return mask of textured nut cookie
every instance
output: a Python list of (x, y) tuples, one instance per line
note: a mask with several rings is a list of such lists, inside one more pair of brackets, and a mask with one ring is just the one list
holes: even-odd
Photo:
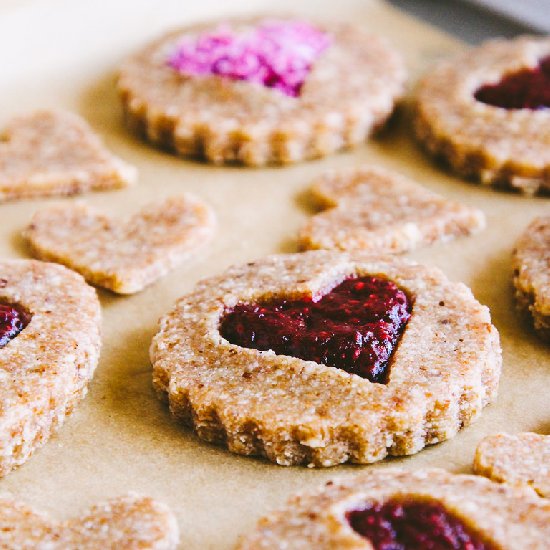
[(383, 253), (402, 253), (423, 245), (428, 245), (438, 241), (446, 241), (461, 235), (468, 235), (485, 228), (485, 216), (481, 211), (444, 198), (396, 173), (377, 167), (364, 167), (358, 169), (330, 172), (317, 179), (310, 188), (310, 193), (323, 211), (310, 219), (300, 231), (299, 242), (302, 249), (317, 249), (364, 250)]
[(58, 195), (68, 195), (93, 190), (100, 190), (126, 187), (136, 179), (136, 170), (107, 151), (100, 139), (92, 131), (86, 122), (72, 113), (60, 111), (39, 111), (12, 119), (0, 135), (0, 201)]
[[(403, 94), (406, 74), (402, 60), (382, 39), (352, 25), (331, 23), (316, 25), (290, 19), (253, 18), (229, 20), (184, 28), (167, 34), (126, 61), (121, 67), (118, 84), (128, 125), (150, 141), (184, 156), (199, 156), (215, 163), (236, 162), (256, 166), (272, 163), (289, 163), (321, 156), (362, 143), (372, 130), (383, 124), (392, 111), (396, 100)], [(290, 72), (288, 86), (297, 91), (296, 97), (270, 86), (280, 70), (279, 64)], [(222, 42), (243, 51), (240, 59), (233, 59), (234, 49), (216, 53)], [(318, 56), (313, 60), (296, 57), (317, 48)], [(296, 70), (308, 72), (304, 81), (296, 81)], [(272, 55), (277, 55), (268, 68), (260, 64)], [(305, 34), (314, 44), (300, 42)], [(212, 55), (211, 66), (203, 60)], [(257, 42), (245, 43), (251, 35)]]
[(149, 204), (127, 221), (116, 221), (106, 217), (83, 204), (66, 204), (50, 207), (36, 212), (24, 233), (34, 255), (40, 258), (64, 264), (82, 274), (89, 282), (122, 294), (128, 294), (138, 292), (196, 253), (214, 235), (215, 217), (209, 206), (191, 194), (168, 198), (160, 203)]
[[(193, 428), (201, 439), (226, 445), (233, 452), (246, 455), (261, 455), (281, 465), (306, 464), (313, 466), (329, 466), (345, 462), (370, 463), (391, 455), (414, 454), (427, 445), (448, 439), (477, 418), (483, 407), (495, 398), (501, 367), (501, 355), (498, 333), (491, 323), (488, 309), (477, 302), (465, 285), (448, 281), (441, 271), (394, 258), (383, 258), (357, 253), (352, 255), (327, 251), (312, 251), (301, 254), (277, 255), (229, 269), (222, 275), (201, 281), (194, 292), (180, 299), (173, 310), (163, 318), (151, 348), (154, 384), (160, 396), (167, 396), (172, 412), (178, 420)], [(398, 346), (392, 357), (387, 383), (372, 383), (368, 379), (312, 361), (234, 345), (220, 335), (221, 318), (240, 304), (268, 303), (273, 300), (319, 299), (344, 280), (370, 274), (389, 279), (409, 295), (413, 303), (412, 312)]]
[(168, 507), (149, 498), (130, 494), (96, 505), (79, 517), (61, 522), (50, 519), (47, 515), (33, 510), (21, 503), (9, 497), (0, 497), (0, 546), (6, 550), (28, 550), (38, 548), (52, 550), (67, 550), (128, 549), (168, 550), (176, 548), (179, 540), (178, 527), (174, 516)]
[[(383, 469), (342, 480), (330, 481), (317, 491), (300, 494), (290, 499), (286, 506), (261, 518), (255, 531), (241, 539), (237, 546), (239, 550), (279, 549), (296, 550), (316, 549), (377, 550), (381, 548), (453, 548), (487, 550), (546, 549), (550, 535), (550, 504), (520, 489), (497, 484), (477, 476), (452, 474), (438, 469), (419, 470), (412, 472), (394, 469)], [(428, 542), (434, 542), (434, 546), (428, 546)]]
[(541, 435), (533, 433), (522, 433), (515, 435), (501, 433), (484, 438), (477, 447), (473, 466), (476, 473), (486, 476), (495, 481), (516, 485), (532, 487), (540, 496), (550, 498), (550, 436)]
[(32, 260), (2, 260), (0, 267), (0, 476), (6, 475), (10, 470), (26, 461), (36, 448), (44, 444), (52, 433), (60, 426), (79, 400), (83, 398), (98, 361), (100, 345), (100, 306), (94, 289), (86, 284), (81, 276), (61, 266)]
[(416, 102), (415, 131), (418, 138), (429, 152), (444, 159), (453, 170), (464, 176), (478, 179), (483, 183), (514, 188), (526, 193), (548, 192), (550, 188), (550, 108), (548, 90), (550, 86), (550, 38), (521, 37), (514, 40), (496, 40), (487, 42), (452, 59), (443, 62), (425, 76), (418, 87)]
[(518, 308), (532, 316), (537, 333), (546, 341), (550, 341), (550, 216), (545, 216), (534, 219), (516, 243), (512, 258), (512, 262), (514, 273), (514, 283), (516, 290), (516, 299)]

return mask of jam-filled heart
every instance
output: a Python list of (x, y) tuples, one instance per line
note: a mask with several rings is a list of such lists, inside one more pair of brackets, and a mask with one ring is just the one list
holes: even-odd
[(383, 503), (373, 503), (364, 508), (348, 512), (346, 516), (351, 527), (359, 534), (370, 541), (375, 550), (491, 550), (495, 547), (484, 540), (457, 517), (450, 513), (441, 505), (435, 502), (407, 500), (391, 500)]
[(474, 97), (479, 101), (490, 105), (507, 109), (530, 109), (534, 110), (546, 108), (550, 108), (550, 55), (541, 60), (535, 68), (525, 69), (505, 75), (499, 83), (484, 85), (475, 92)]
[(228, 341), (239, 346), (261, 350), (272, 350), (277, 353), (317, 362), (356, 374), (373, 382), (386, 383), (390, 359), (411, 315), (412, 301), (394, 282), (382, 277), (366, 276), (347, 279), (324, 296), (297, 300), (287, 300), (283, 299), (261, 304), (240, 304), (225, 314), (221, 321), (220, 332)]
[(6, 345), (13, 339), (27, 326), (30, 319), (28, 314), (20, 305), (0, 303), (0, 349)]
[(220, 26), (217, 30), (202, 34), (197, 37), (183, 39), (168, 59), (168, 65), (180, 73), (188, 76), (216, 75), (235, 80), (244, 80), (261, 84), (266, 87), (277, 89), (289, 96), (294, 97), (299, 95), (303, 84), (316, 60), (331, 43), (329, 35), (305, 22), (297, 21), (266, 21), (247, 33), (236, 33), (227, 25)]

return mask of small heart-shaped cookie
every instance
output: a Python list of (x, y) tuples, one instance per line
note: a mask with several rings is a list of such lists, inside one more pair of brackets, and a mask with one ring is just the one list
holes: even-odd
[(32, 260), (5, 260), (0, 262), (0, 304), (4, 305), (0, 320), (0, 328), (4, 342), (0, 349), (0, 477), (25, 462), (36, 448), (44, 444), (87, 391), (87, 385), (92, 376), (98, 361), (100, 345), (100, 307), (95, 290), (86, 284), (81, 276), (61, 266)]
[(96, 505), (79, 517), (61, 522), (52, 520), (44, 514), (33, 510), (21, 503), (9, 497), (0, 497), (0, 546), (6, 550), (36, 549), (61, 550), (97, 550), (101, 549), (126, 550), (136, 549), (159, 550), (170, 550), (176, 548), (179, 540), (179, 532), (175, 517), (167, 506), (150, 498), (129, 495), (109, 500), (103, 504)]
[(61, 111), (39, 111), (12, 119), (0, 135), (0, 201), (58, 195), (69, 195), (92, 190), (101, 190), (125, 187), (136, 179), (136, 170), (110, 153), (84, 120), (72, 113)]
[(542, 497), (550, 498), (550, 436), (533, 433), (523, 433), (512, 435), (502, 433), (486, 437), (479, 444), (476, 450), (474, 462), (474, 471), (495, 481), (521, 486), (527, 486), (532, 488)]
[(204, 203), (189, 193), (178, 197), (171, 197), (162, 202), (148, 205), (127, 221), (115, 221), (100, 214), (83, 204), (63, 204), (40, 210), (34, 215), (24, 234), (30, 244), (33, 254), (40, 258), (61, 263), (79, 272), (90, 282), (121, 294), (128, 294), (138, 292), (192, 255), (213, 236), (215, 224), (214, 212)]
[(402, 253), (418, 247), (476, 232), (485, 227), (485, 216), (481, 211), (444, 198), (400, 175), (378, 167), (364, 167), (362, 168), (325, 174), (311, 186), (310, 192), (314, 199), (324, 211), (312, 217), (301, 230), (299, 237), (300, 246), (304, 249), (366, 250), (383, 253)]

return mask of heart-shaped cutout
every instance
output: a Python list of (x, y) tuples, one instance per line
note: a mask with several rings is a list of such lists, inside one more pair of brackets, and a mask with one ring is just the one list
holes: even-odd
[(37, 257), (63, 264), (81, 273), (89, 282), (123, 294), (138, 292), (165, 274), (174, 267), (190, 257), (212, 237), (215, 225), (215, 217), (211, 209), (196, 197), (188, 194), (178, 197), (171, 197), (160, 203), (149, 204), (127, 221), (109, 219), (83, 204), (64, 204), (37, 211), (24, 234)]
[(74, 114), (62, 111), (39, 111), (14, 118), (5, 128), (0, 137), (0, 201), (6, 200), (58, 195), (68, 195), (93, 190), (101, 190), (125, 187), (134, 182), (136, 175), (135, 169), (110, 153), (84, 120)]
[(494, 84), (486, 84), (477, 89), (474, 95), (475, 99), (486, 104), (507, 109), (529, 109), (536, 110), (550, 107), (550, 55), (539, 61), (538, 65), (532, 68), (528, 68), (504, 75), (500, 81)]
[(374, 166), (365, 166), (358, 169), (329, 172), (313, 183), (309, 190), (313, 199), (323, 211), (315, 215), (304, 225), (299, 235), (299, 246), (304, 249), (365, 250), (382, 253), (402, 253), (418, 247), (475, 233), (485, 227), (485, 215), (479, 210), (445, 198), (396, 173)]
[(132, 495), (109, 500), (104, 503), (96, 505), (80, 516), (63, 522), (52, 520), (44, 514), (33, 510), (16, 500), (5, 497), (0, 499), (0, 546), (7, 550), (18, 550), (24, 548), (47, 548), (53, 550), (76, 549), (130, 549), (169, 550), (176, 548), (179, 538), (179, 533), (175, 517), (168, 507), (150, 498)]
[(0, 348), (4, 347), (7, 343), (17, 336), (28, 324), (30, 317), (28, 313), (20, 306), (16, 304), (8, 304), (0, 303)]
[(220, 25), (216, 30), (204, 33), (196, 37), (187, 37), (180, 41), (177, 48), (169, 57), (167, 64), (182, 74), (190, 76), (216, 75), (235, 80), (244, 80), (279, 90), (288, 96), (295, 97), (299, 95), (302, 86), (316, 60), (331, 43), (330, 36), (306, 22), (286, 20), (288, 21), (264, 21), (248, 32), (236, 33), (227, 25)]
[(386, 381), (389, 361), (411, 314), (412, 300), (393, 282), (381, 277), (367, 277), (347, 279), (322, 297), (304, 298), (297, 300), (284, 299), (261, 304), (239, 304), (222, 318), (220, 329), (220, 334), (230, 342), (239, 346), (261, 350), (272, 350), (276, 353), (313, 361), (354, 373), (371, 381), (382, 383)]
[(374, 550), (418, 550), (422, 549), (445, 550), (488, 550), (494, 547), (486, 542), (459, 518), (447, 510), (442, 504), (427, 500), (404, 499), (400, 498), (379, 503), (375, 502), (347, 513), (346, 517), (350, 525), (356, 532), (369, 541)]

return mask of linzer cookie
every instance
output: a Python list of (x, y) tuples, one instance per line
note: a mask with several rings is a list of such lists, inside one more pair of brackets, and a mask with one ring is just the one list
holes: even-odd
[(100, 307), (95, 291), (85, 283), (81, 276), (61, 266), (32, 260), (2, 260), (0, 264), (0, 393), (0, 476), (6, 475), (10, 470), (24, 463), (35, 450), (46, 442), (86, 393), (87, 387), (98, 361), (100, 342)]
[(84, 120), (71, 113), (60, 111), (39, 111), (12, 119), (0, 135), (0, 201), (60, 195), (69, 195), (94, 190), (102, 190), (126, 187), (136, 179), (136, 170), (110, 153)]
[(202, 157), (214, 163), (235, 162), (253, 166), (287, 163), (318, 157), (359, 144), (376, 128), (382, 125), (391, 113), (395, 102), (403, 93), (406, 75), (402, 59), (382, 39), (350, 24), (317, 24), (290, 18), (226, 19), (220, 22), (191, 26), (167, 34), (126, 61), (121, 67), (118, 84), (128, 125), (151, 142), (184, 156)]
[(481, 441), (476, 450), (474, 462), (474, 471), (495, 481), (521, 486), (530, 487), (536, 491), (540, 496), (550, 498), (550, 436), (531, 433), (521, 433), (516, 435), (504, 434), (498, 434), (487, 437)]
[(150, 498), (130, 495), (116, 498), (95, 506), (80, 516), (66, 521), (55, 521), (43, 513), (37, 512), (12, 498), (0, 496), (0, 546), (6, 550), (16, 550), (36, 548), (52, 550), (77, 549), (81, 550), (118, 549), (171, 550), (176, 548), (179, 540), (179, 533), (175, 517), (168, 507)]
[(497, 40), (491, 41), (440, 64), (421, 81), (417, 94), (415, 128), (417, 136), (430, 153), (445, 160), (453, 170), (466, 177), (476, 178), (483, 183), (512, 188), (528, 193), (548, 193), (550, 189), (550, 38), (521, 37), (513, 40)]
[(193, 255), (211, 239), (215, 226), (214, 212), (202, 201), (190, 194), (180, 196), (169, 198), (159, 203), (149, 204), (128, 220), (114, 220), (104, 216), (83, 204), (67, 204), (50, 207), (36, 212), (24, 233), (34, 254), (38, 257), (64, 264), (82, 274), (89, 282), (122, 294), (128, 294), (138, 292)]
[(310, 194), (322, 211), (311, 218), (301, 230), (298, 240), (302, 249), (366, 250), (383, 253), (402, 253), (423, 245), (428, 245), (438, 241), (446, 241), (461, 235), (468, 235), (485, 228), (485, 216), (481, 211), (444, 198), (400, 175), (378, 167), (362, 167), (364, 168), (327, 173), (314, 182), (310, 189)]
[(516, 243), (513, 255), (514, 284), (516, 289), (516, 301), (520, 310), (532, 316), (535, 329), (540, 336), (546, 341), (550, 341), (550, 216), (535, 218)]
[(440, 271), (395, 258), (312, 250), (302, 254), (276, 255), (227, 270), (224, 274), (201, 281), (194, 292), (180, 299), (173, 310), (163, 318), (151, 348), (154, 384), (160, 396), (167, 397), (173, 415), (207, 441), (226, 445), (234, 453), (263, 456), (281, 465), (329, 466), (345, 462), (371, 463), (390, 455), (412, 455), (428, 445), (448, 439), (479, 416), (483, 407), (495, 398), (501, 367), (501, 354), (498, 333), (491, 323), (488, 309), (477, 302), (465, 285), (450, 282)]
[(260, 519), (254, 532), (240, 539), (237, 550), (304, 550), (314, 548), (318, 550), (348, 549), (353, 550), (371, 550), (398, 549), (416, 550), (434, 548), (445, 550), (513, 550), (521, 549), (546, 550), (550, 534), (550, 504), (521, 489), (499, 485), (478, 476), (454, 475), (439, 469), (418, 470), (413, 472), (386, 468), (342, 480), (330, 481), (318, 490), (297, 495), (289, 500), (285, 506)]

